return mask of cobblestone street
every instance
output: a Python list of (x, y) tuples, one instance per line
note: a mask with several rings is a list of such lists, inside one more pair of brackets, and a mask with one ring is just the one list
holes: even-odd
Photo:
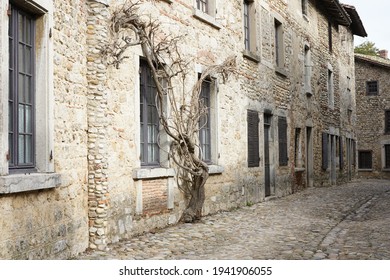
[(327, 188), (312, 188), (283, 198), (271, 200), (249, 207), (205, 217), (201, 222), (194, 224), (182, 224), (110, 245), (107, 252), (89, 251), (77, 257), (77, 259), (177, 259), (238, 259), (242, 260), (257, 259), (353, 259), (390, 259), (390, 182), (383, 180), (365, 180)]

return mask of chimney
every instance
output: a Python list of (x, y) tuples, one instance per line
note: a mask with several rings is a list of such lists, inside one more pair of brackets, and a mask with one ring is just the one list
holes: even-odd
[(379, 56), (385, 59), (388, 59), (388, 50), (382, 49), (384, 50), (379, 50), (378, 53)]

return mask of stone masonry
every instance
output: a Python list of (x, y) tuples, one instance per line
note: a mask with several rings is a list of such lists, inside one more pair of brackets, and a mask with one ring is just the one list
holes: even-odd
[[(200, 11), (193, 0), (142, 1), (139, 12), (160, 22), (162, 35), (184, 35), (178, 45), (179, 51), (189, 62), (183, 93), (187, 93), (207, 66), (220, 63), (230, 56), (236, 56), (238, 74), (225, 81), (218, 77), (211, 77), (210, 104), (211, 163), (203, 214), (208, 215), (262, 202), (271, 197), (283, 197), (305, 188), (315, 186), (328, 186), (351, 180), (355, 174), (356, 116), (353, 47), (353, 36), (362, 26), (351, 9), (347, 9), (337, 1), (323, 0), (308, 1), (307, 13), (303, 14), (300, 0), (256, 0), (251, 2), (251, 50), (244, 47), (243, 1), (210, 0), (211, 8), (208, 13)], [(107, 65), (101, 51), (110, 40), (109, 26), (111, 15), (125, 2), (102, 0), (31, 0), (45, 10), (39, 11), (38, 28), (48, 38), (37, 43), (49, 48), (47, 79), (51, 83), (47, 95), (53, 103), (51, 123), (53, 150), (52, 156), (53, 168), (46, 176), (54, 176), (53, 184), (48, 186), (39, 185), (18, 193), (0, 194), (0, 259), (16, 259), (68, 258), (88, 249), (105, 251), (109, 244), (160, 228), (177, 223), (186, 203), (177, 185), (176, 176), (164, 149), (169, 146), (169, 140), (160, 131), (160, 165), (151, 167), (141, 165), (140, 82), (140, 66), (143, 56), (139, 45), (128, 49), (119, 68)], [(259, 166), (248, 167), (248, 111), (258, 113), (258, 132)], [(0, 43), (8, 42), (8, 19), (2, 16)], [(0, 161), (1, 182), (13, 182), (8, 173), (8, 166)], [(3, 59), (0, 81), (6, 80), (8, 70), (7, 59)], [(0, 127), (0, 133), (4, 136), (0, 147), (8, 147), (8, 132)], [(5, 15), (9, 4), (8, 0), (1, 0), (0, 12)], [(0, 88), (5, 101), (8, 95), (8, 86)], [(281, 124), (283, 119), (287, 124), (285, 135)], [(9, 56), (4, 50), (1, 56)], [(174, 87), (181, 88), (179, 81)], [(1, 118), (3, 125), (8, 119)], [(11, 188), (0, 186), (0, 190)], [(22, 174), (28, 179), (30, 174)], [(21, 9), (30, 9), (22, 5)]]
[[(385, 161), (386, 157), (385, 152), (385, 145), (390, 145), (390, 136), (385, 129), (386, 124), (385, 116), (385, 112), (390, 109), (390, 93), (388, 89), (390, 86), (389, 76), (390, 72), (390, 60), (386, 58), (365, 55), (359, 54), (355, 54), (357, 101), (357, 127), (359, 143), (358, 148), (359, 151), (369, 151), (372, 156), (372, 168), (362, 168), (365, 166), (359, 167), (359, 176), (363, 177), (384, 178), (389, 178), (390, 174), (389, 166), (386, 166)], [(367, 82), (377, 81), (378, 91), (376, 94), (367, 94)]]

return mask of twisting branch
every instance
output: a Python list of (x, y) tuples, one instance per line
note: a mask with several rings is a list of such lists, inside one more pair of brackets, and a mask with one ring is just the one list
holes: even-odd
[[(204, 192), (204, 186), (208, 177), (208, 164), (202, 160), (202, 152), (199, 144), (200, 118), (207, 118), (207, 110), (200, 96), (203, 82), (210, 77), (221, 76), (224, 81), (230, 74), (236, 72), (236, 64), (235, 57), (229, 57), (221, 64), (207, 67), (194, 85), (188, 94), (186, 90), (188, 71), (191, 61), (182, 57), (179, 46), (183, 36), (164, 35), (160, 23), (140, 13), (140, 6), (148, 0), (127, 0), (123, 6), (113, 13), (110, 28), (112, 35), (112, 41), (105, 49), (103, 54), (108, 64), (118, 67), (126, 57), (125, 53), (128, 48), (136, 45), (140, 45), (144, 56), (150, 68), (156, 89), (156, 105), (159, 116), (161, 127), (170, 138), (171, 142), (169, 153), (169, 157), (176, 168), (179, 187), (189, 201), (182, 217), (183, 221), (193, 221), (201, 218), (201, 212), (205, 197)], [(170, 115), (163, 111), (167, 105), (170, 109)]]

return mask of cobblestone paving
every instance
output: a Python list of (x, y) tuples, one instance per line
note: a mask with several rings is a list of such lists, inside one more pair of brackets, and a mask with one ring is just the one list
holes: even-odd
[(201, 222), (194, 224), (181, 224), (161, 230), (154, 234), (150, 233), (110, 245), (107, 252), (88, 251), (76, 258), (81, 259), (134, 259), (138, 260), (149, 259), (190, 259), (194, 260), (233, 259), (247, 260), (254, 259), (282, 259), (286, 260), (333, 259), (390, 259), (390, 180), (365, 180), (327, 188), (312, 188), (283, 198), (271, 200), (230, 212), (225, 212), (206, 217)]

